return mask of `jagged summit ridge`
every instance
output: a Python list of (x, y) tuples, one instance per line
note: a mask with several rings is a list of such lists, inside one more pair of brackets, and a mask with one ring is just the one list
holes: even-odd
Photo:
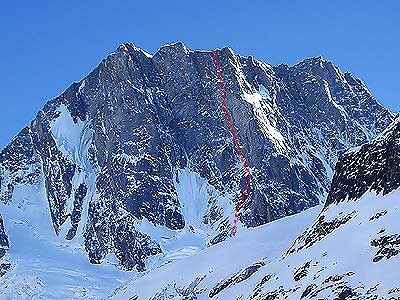
[[(167, 252), (178, 236), (189, 236), (198, 241), (198, 249), (224, 240), (229, 235), (231, 219), (239, 193), (246, 180), (235, 153), (234, 145), (220, 107), (220, 95), (215, 67), (210, 51), (190, 51), (181, 43), (166, 45), (151, 56), (130, 43), (124, 43), (79, 83), (74, 83), (61, 95), (47, 102), (33, 122), (4, 149), (0, 158), (1, 199), (6, 203), (15, 202), (14, 191), (16, 187), (37, 185), (45, 188), (43, 196), (48, 203), (52, 224), (57, 234), (70, 240), (82, 237), (91, 262), (100, 264), (108, 254), (114, 254), (124, 268), (144, 270), (148, 256)], [(365, 142), (383, 130), (393, 120), (393, 114), (379, 104), (360, 82), (347, 80), (337, 67), (320, 59), (314, 59), (289, 67), (275, 67), (255, 59), (238, 55), (227, 47), (216, 51), (222, 66), (227, 95), (227, 105), (253, 175), (255, 184), (239, 216), (240, 227), (254, 227), (303, 210), (321, 202), (327, 194), (334, 166), (340, 154), (348, 148)], [(169, 240), (160, 240), (159, 229)]]

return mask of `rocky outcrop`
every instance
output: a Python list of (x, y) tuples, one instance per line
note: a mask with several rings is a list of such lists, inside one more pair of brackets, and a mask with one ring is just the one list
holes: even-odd
[(332, 188), (329, 194), (325, 205), (327, 206), (333, 203), (339, 203), (346, 200), (357, 200), (368, 191), (373, 191), (379, 194), (387, 194), (400, 187), (400, 118), (398, 115), (395, 121), (390, 125), (388, 129), (372, 142), (364, 144), (356, 151), (350, 151), (343, 155), (336, 166), (336, 171), (332, 183)]
[(378, 250), (373, 259), (373, 262), (378, 262), (382, 259), (384, 258), (389, 259), (399, 254), (400, 252), (400, 234), (391, 234), (393, 235), (388, 235), (382, 236), (371, 241), (371, 246), (378, 248)]
[(5, 231), (3, 220), (1, 214), (0, 216), (0, 259), (5, 255), (7, 250), (9, 250), (9, 243), (8, 238)]
[(262, 267), (266, 264), (263, 262), (259, 262), (245, 268), (239, 272), (235, 274), (229, 278), (224, 280), (220, 282), (215, 286), (210, 289), (209, 295), (208, 295), (210, 299), (214, 297), (221, 292), (226, 289), (233, 286), (234, 285), (239, 284), (249, 278)]
[(3, 258), (6, 254), (9, 249), (9, 244), (8, 237), (6, 234), (3, 221), (1, 214), (0, 215), (0, 277), (1, 277), (11, 268), (11, 264), (5, 261), (3, 261)]

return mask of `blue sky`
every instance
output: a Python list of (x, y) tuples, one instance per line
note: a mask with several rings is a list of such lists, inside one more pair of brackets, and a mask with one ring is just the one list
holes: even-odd
[(0, 104), (0, 147), (4, 146), (21, 128), (32, 120), (37, 112), (47, 100), (59, 94), (74, 81), (79, 81), (122, 42), (129, 41), (152, 53), (165, 43), (183, 41), (189, 48), (206, 50), (218, 47), (229, 46), (239, 53), (253, 56), (273, 64), (285, 63), (293, 64), (307, 57), (321, 55), (334, 62), (344, 71), (348, 70), (364, 81), (379, 101), (394, 111), (400, 110), (400, 86), (398, 82), (400, 43), (400, 1), (341, 0), (333, 1), (312, 0), (294, 1), (234, 1), (172, 1), (46, 1), (36, 0), (32, 1), (4, 1), (0, 11)]

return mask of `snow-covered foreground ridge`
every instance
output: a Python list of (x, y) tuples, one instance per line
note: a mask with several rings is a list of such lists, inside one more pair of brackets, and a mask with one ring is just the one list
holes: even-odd
[[(384, 196), (377, 196), (370, 192), (358, 201), (333, 205), (321, 215), (321, 205), (296, 215), (279, 220), (263, 226), (243, 231), (236, 237), (189, 256), (180, 256), (173, 261), (141, 275), (119, 271), (110, 262), (99, 266), (89, 265), (80, 248), (63, 245), (58, 240), (31, 238), (29, 253), (22, 246), (19, 251), (11, 251), (7, 256), (16, 263), (13, 269), (2, 278), (0, 295), (5, 299), (208, 299), (333, 299), (370, 299), (363, 295), (379, 295), (381, 299), (395, 299), (399, 296), (398, 255), (388, 256), (381, 249), (399, 249), (398, 236), (400, 229), (398, 220), (400, 191), (396, 191)], [(182, 254), (192, 249), (180, 248), (173, 252)], [(311, 240), (306, 237), (318, 233)], [(395, 238), (385, 239), (386, 235)], [(381, 240), (392, 244), (383, 244)]]
[[(220, 281), (231, 277), (253, 264), (259, 269), (262, 265), (268, 265), (272, 262), (278, 260), (283, 252), (288, 248), (296, 236), (302, 232), (309, 224), (310, 220), (314, 219), (322, 207), (316, 207), (294, 216), (288, 217), (260, 227), (243, 231), (234, 238), (204, 250), (190, 257), (174, 262), (152, 271), (140, 278), (135, 279), (116, 290), (109, 298), (116, 299), (127, 299), (136, 295), (140, 299), (168, 299), (173, 296), (183, 300), (184, 296), (202, 299), (208, 299), (208, 295), (213, 287), (217, 285)], [(225, 289), (220, 296), (229, 299), (234, 299), (241, 293), (238, 284)], [(249, 289), (247, 281), (243, 284)]]
[[(321, 208), (317, 207), (292, 217), (283, 219), (267, 225), (244, 232), (236, 238), (210, 248), (189, 258), (172, 263), (120, 287), (108, 298), (115, 299), (344, 299), (397, 299), (400, 295), (400, 281), (398, 269), (400, 262), (400, 235), (399, 215), (400, 211), (400, 190), (385, 196), (377, 196), (370, 192), (356, 202), (333, 205), (323, 213), (318, 215)], [(295, 233), (305, 228), (315, 216), (317, 220), (289, 247), (293, 241)]]

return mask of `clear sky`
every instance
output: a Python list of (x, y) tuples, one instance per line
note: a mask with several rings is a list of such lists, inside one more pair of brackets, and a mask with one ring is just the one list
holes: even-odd
[(348, 70), (364, 81), (379, 101), (393, 111), (400, 110), (400, 85), (398, 81), (400, 44), (400, 0), (375, 1), (365, 0), (333, 0), (273, 1), (261, 0), (175, 1), (171, 0), (133, 1), (70, 0), (66, 1), (17, 1), (3, 1), (0, 11), (0, 143), (1, 148), (24, 126), (32, 120), (37, 112), (47, 100), (58, 95), (74, 81), (79, 81), (122, 42), (129, 41), (152, 53), (165, 43), (183, 41), (189, 48), (206, 50), (230, 45), (237, 53), (253, 56), (275, 65), (281, 63), (293, 64), (307, 57), (321, 55), (334, 62), (344, 71)]

